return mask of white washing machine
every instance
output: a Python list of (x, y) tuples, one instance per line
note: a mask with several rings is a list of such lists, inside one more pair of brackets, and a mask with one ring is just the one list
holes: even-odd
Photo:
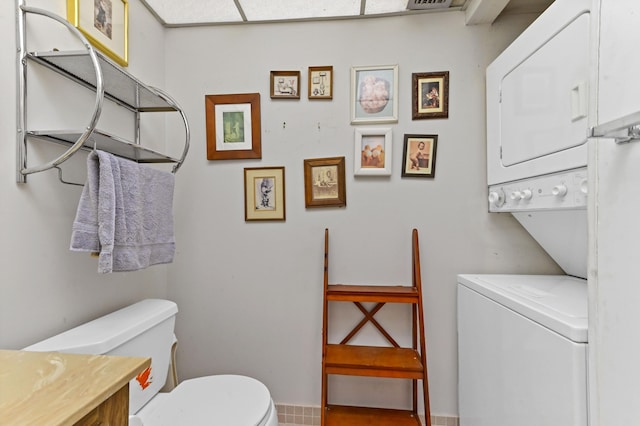
[(587, 284), (585, 280), (569, 276), (529, 275), (458, 275), (459, 410), (461, 426), (587, 426)]

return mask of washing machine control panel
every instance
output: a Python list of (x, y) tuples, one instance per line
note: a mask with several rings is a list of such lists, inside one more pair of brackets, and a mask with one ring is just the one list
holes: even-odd
[(553, 209), (557, 210), (570, 209), (586, 209), (588, 191), (587, 172), (586, 167), (574, 170), (506, 183), (493, 185), (489, 187), (488, 199), (490, 212), (505, 212)]

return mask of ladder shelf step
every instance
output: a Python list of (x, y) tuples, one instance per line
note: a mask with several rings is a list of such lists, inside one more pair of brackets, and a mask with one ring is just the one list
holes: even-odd
[(382, 347), (351, 345), (328, 344), (326, 348), (325, 363), (326, 374), (332, 374), (364, 376), (416, 379), (423, 379), (424, 370), (420, 355), (416, 350), (409, 348)]
[(346, 406), (334, 405), (328, 405), (324, 411), (325, 415), (325, 426), (343, 426), (347, 425), (354, 426), (422, 426), (419, 417), (409, 410), (403, 410), (376, 408)]

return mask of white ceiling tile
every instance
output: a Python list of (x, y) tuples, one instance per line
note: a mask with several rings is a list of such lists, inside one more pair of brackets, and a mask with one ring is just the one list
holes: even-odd
[(183, 0), (179, 1), (169, 0), (146, 0), (147, 4), (159, 15), (162, 20), (168, 24), (220, 23), (221, 22), (241, 22), (242, 18), (235, 4), (234, 0)]
[(324, 0), (320, 1), (306, 0), (239, 0), (240, 3), (246, 16), (249, 21), (276, 20), (316, 18), (320, 18), (344, 16), (357, 16), (360, 12), (360, 0)]
[(365, 8), (365, 14), (378, 14), (400, 12), (406, 11), (407, 0), (367, 0)]

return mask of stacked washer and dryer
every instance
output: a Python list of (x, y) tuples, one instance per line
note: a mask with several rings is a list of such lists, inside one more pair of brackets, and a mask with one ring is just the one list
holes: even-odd
[(588, 422), (587, 363), (588, 346), (587, 289), (587, 150), (590, 68), (591, 0), (556, 1), (487, 68), (487, 149), (489, 196), (489, 212), (510, 212), (564, 270), (567, 275), (458, 275), (459, 407), (461, 426), (536, 426), (545, 425), (586, 426)]

